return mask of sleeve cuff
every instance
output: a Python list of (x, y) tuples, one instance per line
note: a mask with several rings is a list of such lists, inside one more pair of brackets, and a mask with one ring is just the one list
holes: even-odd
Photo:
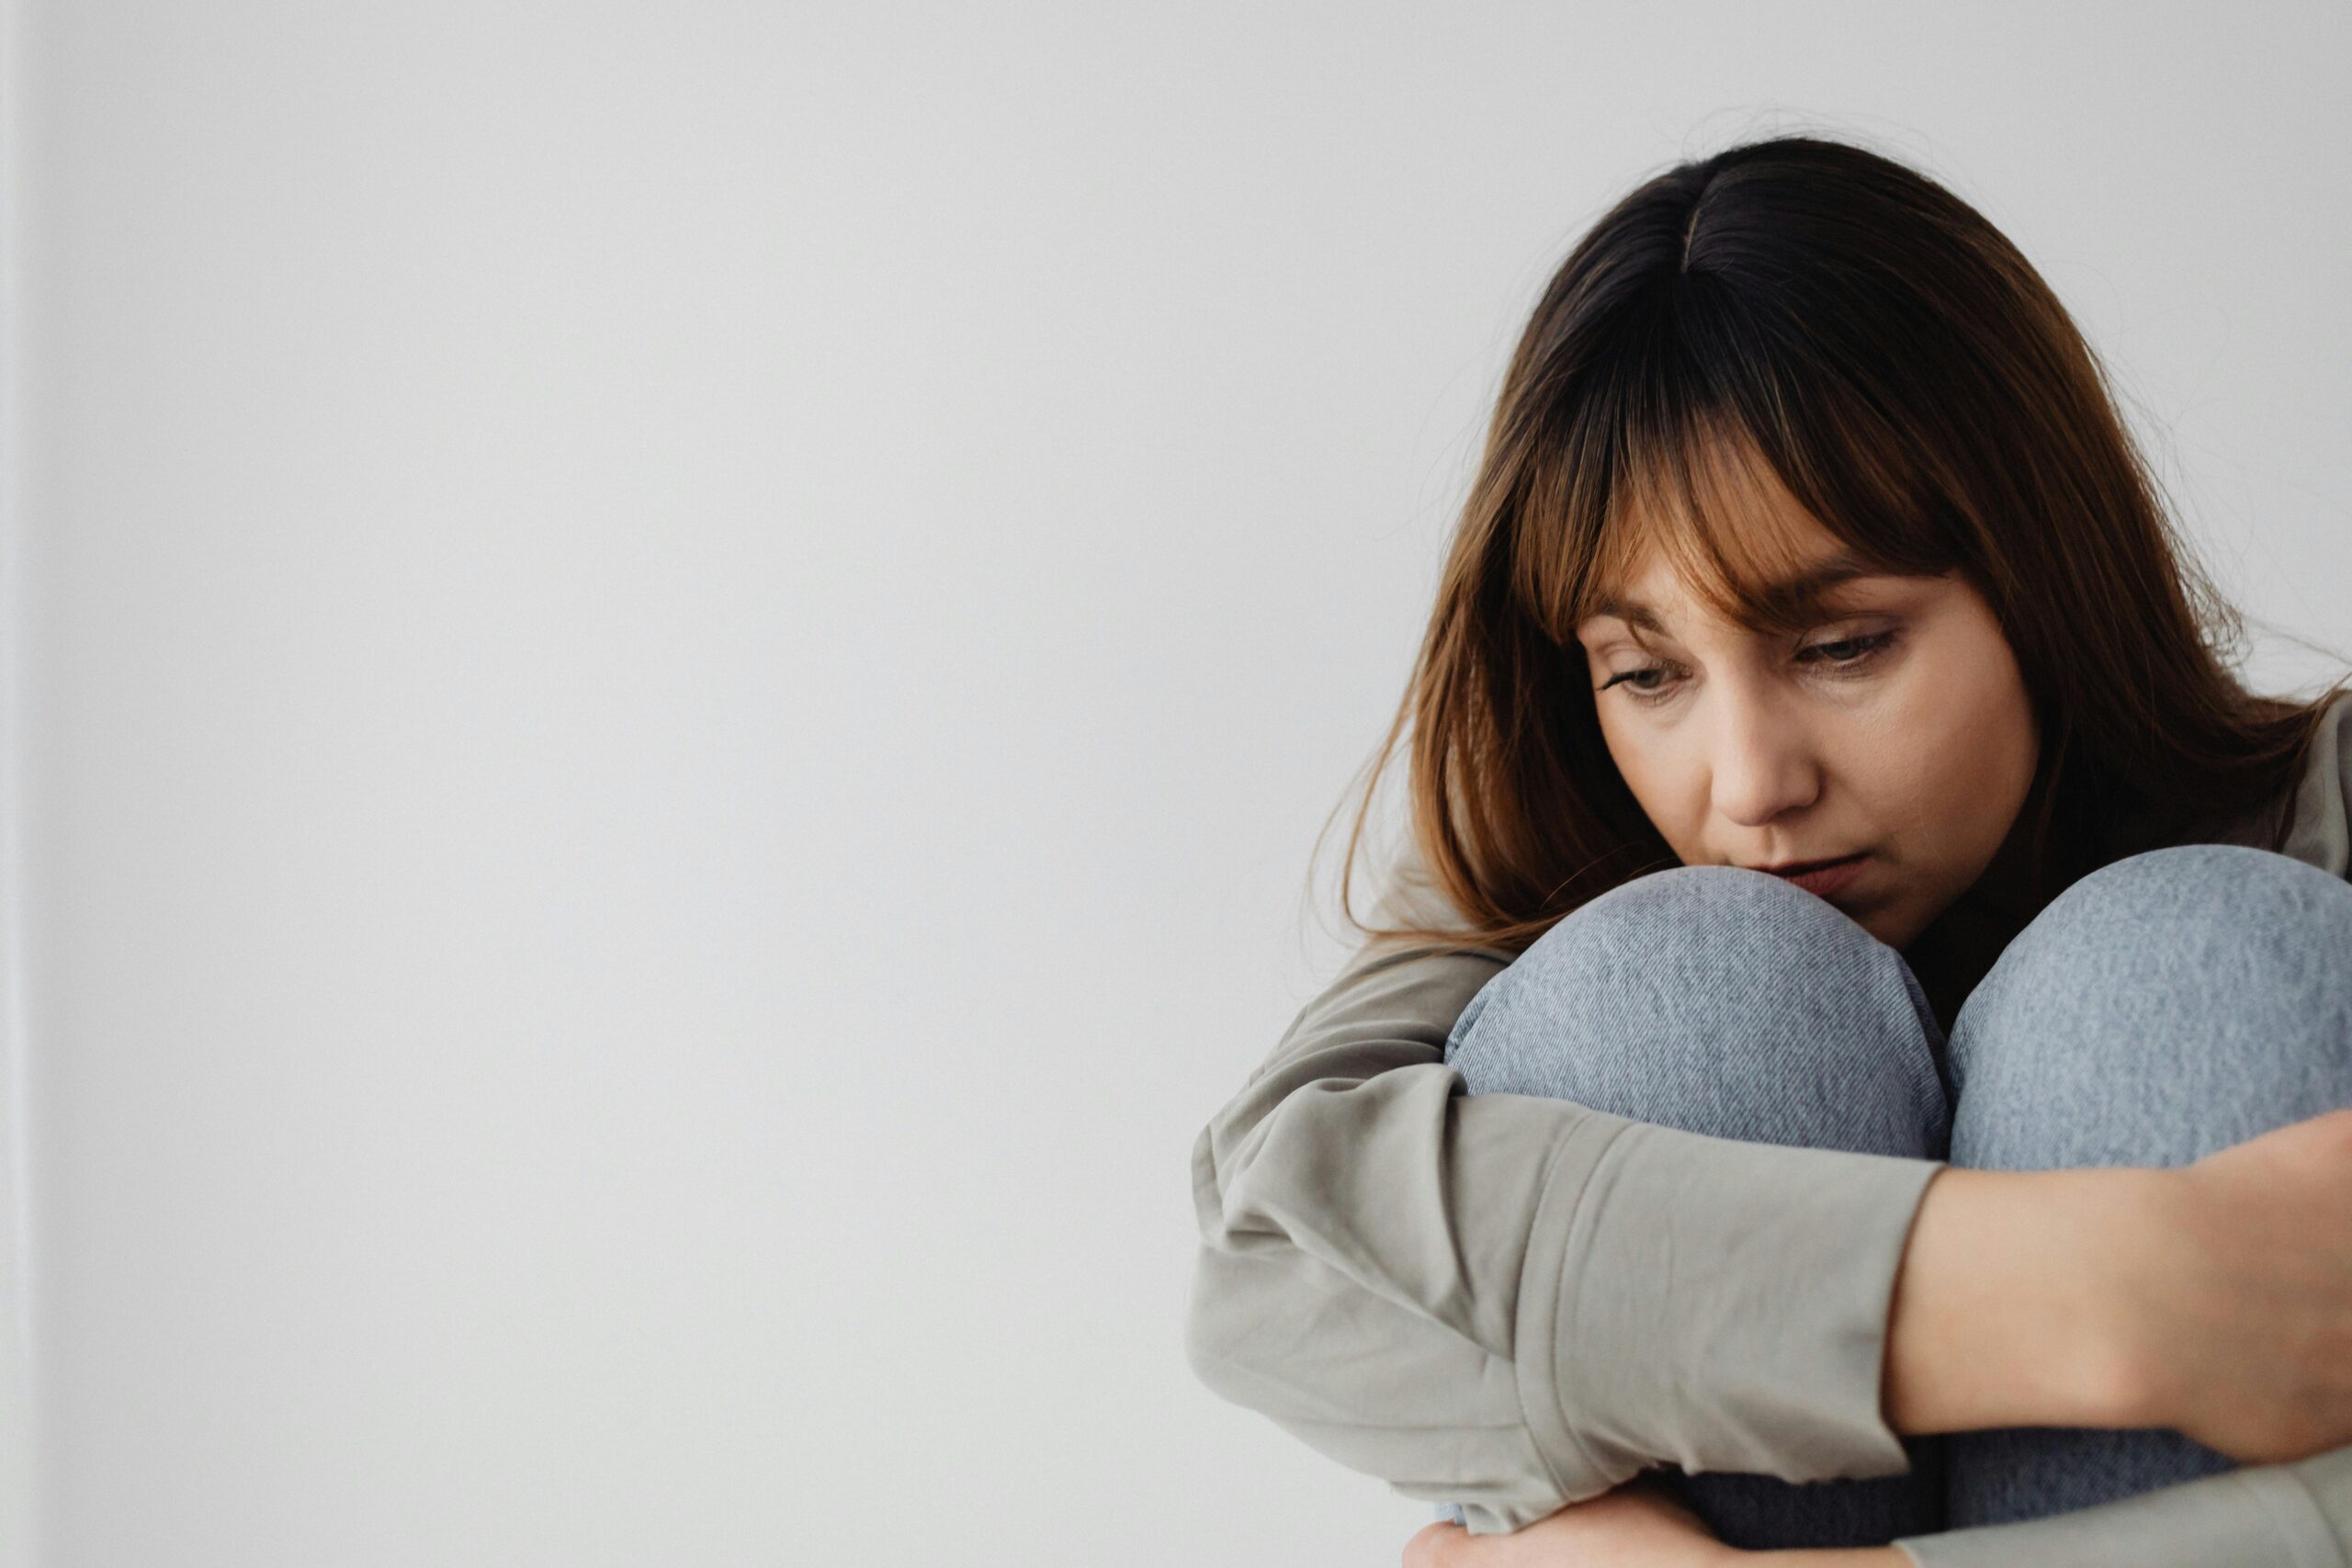
[(1544, 1450), (1575, 1457), (1575, 1468), (1620, 1481), (1662, 1460), (1691, 1472), (1763, 1472), (1795, 1482), (1907, 1473), (1909, 1456), (1882, 1414), (1887, 1316), (1908, 1233), (1925, 1189), (1942, 1161), (1740, 1142), (1636, 1122), (1611, 1141), (1578, 1196), (1555, 1187), (1543, 1200), (1576, 1202), (1572, 1219), (1539, 1214), (1520, 1307), (1519, 1369), (1525, 1416)]

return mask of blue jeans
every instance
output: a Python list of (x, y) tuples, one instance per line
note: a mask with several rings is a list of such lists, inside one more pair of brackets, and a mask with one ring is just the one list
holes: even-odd
[[(1677, 867), (1624, 884), (1562, 919), (1472, 998), (1446, 1049), (1471, 1091), (1553, 1096), (1645, 1122), (1742, 1140), (1944, 1159), (1958, 1167), (2012, 1169), (2182, 1165), (2285, 1124), (2352, 1103), (2352, 883), (2269, 851), (2198, 843), (2128, 856), (2078, 880), (2011, 941), (1961, 1009), (1947, 1041), (1905, 960), (1826, 902), (1770, 875), (1730, 867)], [(1884, 1545), (1895, 1537), (2058, 1514), (2233, 1468), (2235, 1461), (2174, 1431), (2040, 1427), (1906, 1437), (1910, 1474), (1798, 1484), (1763, 1474), (1667, 1472), (1669, 1484), (1725, 1541), (1750, 1550)]]

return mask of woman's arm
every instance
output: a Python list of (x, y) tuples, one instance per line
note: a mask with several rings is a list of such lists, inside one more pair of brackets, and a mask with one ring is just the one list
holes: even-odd
[(1647, 1125), (1545, 1097), (1470, 1094), (1442, 1054), (1453, 1021), (1509, 955), (1368, 950), (1301, 1011), (1271, 1056), (1195, 1140), (1193, 1172), (1200, 1237), (1186, 1340), (1193, 1370), (1218, 1394), (1265, 1414), (1329, 1457), (1424, 1500), (1459, 1503), (1474, 1533), (1510, 1531), (1619, 1483), (1657, 1461), (1812, 1479), (1902, 1473), (1908, 1461), (1880, 1410), (1888, 1297), (1921, 1190), (1940, 1167), (1933, 1162), (1736, 1142)]
[[(1193, 1366), (1209, 1386), (1404, 1495), (1460, 1504), (1472, 1533), (1509, 1531), (1609, 1490), (1654, 1462), (1813, 1480), (1903, 1473), (1908, 1463), (1896, 1434), (2016, 1425), (2174, 1427), (2244, 1461), (2297, 1458), (2352, 1438), (2352, 1354), (2335, 1355), (2352, 1295), (2352, 1214), (2328, 1216), (2324, 1194), (2352, 1194), (2352, 1137), (2338, 1150), (2293, 1130), (2302, 1164), (2255, 1161), (2260, 1139), (2180, 1171), (1973, 1172), (1926, 1160), (1736, 1142), (1630, 1121), (1553, 1098), (1468, 1093), (1442, 1050), (1461, 1010), (1512, 955), (1491, 948), (1446, 953), (1373, 944), (1301, 1010), (1267, 1060), (1200, 1134), (1193, 1151), (1199, 1246), (1186, 1338)], [(2282, 1224), (2301, 1246), (2274, 1245)]]
[(1947, 1168), (1927, 1188), (1896, 1277), (1887, 1334), (1884, 1404), (1891, 1426), (1903, 1433), (1940, 1433), (2022, 1426), (2118, 1427), (2159, 1424), (2144, 1406), (2137, 1298), (2128, 1288), (2139, 1258), (2165, 1247), (2163, 1172), (2135, 1168), (2014, 1172)]
[[(1889, 1329), (1888, 1411), (1899, 1431), (1948, 1431), (2028, 1425), (2172, 1428), (2246, 1463), (2301, 1460), (2352, 1439), (2352, 1109), (2294, 1122), (2177, 1168), (2009, 1172), (1947, 1168), (1928, 1186), (1898, 1280)], [(2066, 1378), (2077, 1415), (2058, 1418), (2011, 1374)], [(2034, 1348), (2042, 1337), (2064, 1349), (2055, 1367)]]
[(1424, 1500), (1459, 1503), (1473, 1534), (1511, 1530), (1618, 1484), (1653, 1462), (1811, 1480), (1902, 1473), (1908, 1465), (1895, 1432), (2002, 1424), (2102, 1425), (2118, 1404), (2108, 1281), (2086, 1263), (2113, 1250), (2110, 1222), (2135, 1172), (1951, 1173), (1939, 1162), (1738, 1142), (1648, 1125), (1544, 1097), (1470, 1094), (1442, 1055), (1453, 1021), (1509, 954), (1366, 950), (1300, 1012), (1270, 1057), (1195, 1141), (1194, 1186), (1200, 1236), (1187, 1345), (1195, 1372), (1220, 1395), (1265, 1414), (1329, 1456)]

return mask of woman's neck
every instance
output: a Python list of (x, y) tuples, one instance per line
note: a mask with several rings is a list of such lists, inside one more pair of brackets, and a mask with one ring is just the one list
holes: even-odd
[(1931, 922), (1904, 952), (1940, 1025), (1949, 1034), (1962, 1003), (2006, 948), (2034, 917), (2040, 906), (2025, 813), (2020, 813), (1997, 852), (1975, 883)]
[(1939, 1026), (1949, 1036), (1962, 1003), (2027, 921), (1996, 900), (1983, 898), (1966, 894), (1934, 919), (1903, 953), (1918, 981)]

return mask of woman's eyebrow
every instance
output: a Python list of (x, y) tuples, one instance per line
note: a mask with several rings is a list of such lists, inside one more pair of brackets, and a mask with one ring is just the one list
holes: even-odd
[(1663, 636), (1667, 634), (1661, 620), (1650, 607), (1640, 602), (1610, 597), (1601, 599), (1593, 607), (1590, 618), (1616, 618), (1634, 627)]
[(1833, 589), (1857, 578), (1883, 575), (1882, 570), (1842, 550), (1810, 568), (1778, 581), (1766, 585), (1750, 599), (1763, 620), (1795, 619), (1813, 610), (1819, 601)]
[[(1842, 550), (1803, 570), (1764, 585), (1746, 596), (1764, 618), (1795, 617), (1808, 609), (1833, 588), (1858, 578), (1883, 574), (1881, 570)], [(1640, 601), (1607, 595), (1596, 603), (1592, 615), (1619, 619), (1633, 626), (1663, 636), (1668, 631), (1655, 610)]]

